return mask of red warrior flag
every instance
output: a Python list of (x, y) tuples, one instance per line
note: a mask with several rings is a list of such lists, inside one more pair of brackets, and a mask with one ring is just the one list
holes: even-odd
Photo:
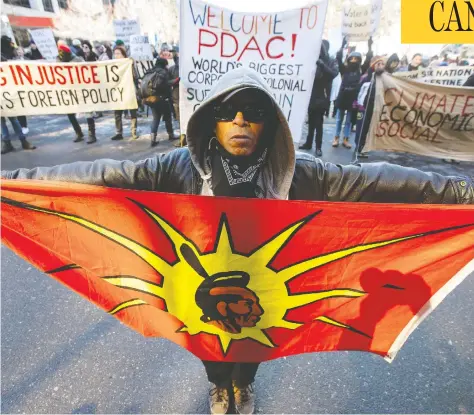
[(411, 332), (465, 277), (474, 271), (474, 207), (464, 205), (446, 206), (284, 201), (207, 197), (127, 190), (52, 182), (3, 180), (2, 201), (2, 236), (4, 243), (28, 261), (145, 336), (163, 336), (206, 360), (257, 362), (305, 352), (344, 350), (370, 351), (392, 360)]

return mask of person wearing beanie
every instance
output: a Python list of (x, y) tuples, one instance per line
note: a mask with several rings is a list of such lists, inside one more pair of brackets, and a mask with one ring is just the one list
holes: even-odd
[(143, 98), (143, 102), (151, 108), (153, 119), (151, 126), (151, 147), (158, 145), (157, 136), (158, 130), (161, 119), (163, 117), (168, 135), (170, 141), (175, 140), (171, 116), (171, 106), (172, 100), (170, 75), (168, 69), (168, 61), (164, 58), (157, 58), (153, 69), (146, 74), (142, 80), (141, 90)]
[[(60, 62), (84, 62), (83, 58), (75, 55), (69, 46), (63, 41), (58, 41), (58, 56), (57, 60)], [(86, 118), (88, 126), (88, 139), (86, 143), (89, 144), (95, 143), (97, 140), (96, 135), (95, 122), (93, 117), (91, 113), (84, 113)], [(79, 142), (83, 141), (84, 135), (77, 119), (76, 114), (67, 114), (68, 118), (71, 123), (76, 134), (76, 138), (72, 142)]]
[[(125, 110), (115, 110), (114, 114), (115, 120), (116, 134), (110, 140), (123, 140), (123, 126), (122, 117)], [(137, 134), (137, 126), (138, 122), (137, 117), (137, 109), (130, 109), (131, 122), (131, 126), (132, 140), (135, 140), (139, 138)], [(114, 59), (123, 59), (127, 58), (127, 55), (125, 47), (120, 45), (115, 47), (113, 53)], [(134, 84), (137, 78), (135, 71), (133, 71)]]
[(80, 40), (78, 39), (73, 39), (73, 40), (70, 46), (69, 46), (72, 52), (73, 53), (77, 56), (84, 58), (84, 55), (82, 49), (82, 44)]

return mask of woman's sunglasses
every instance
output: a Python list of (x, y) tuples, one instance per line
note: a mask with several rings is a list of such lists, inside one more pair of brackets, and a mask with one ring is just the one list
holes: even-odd
[(214, 117), (216, 121), (225, 122), (229, 122), (235, 119), (235, 117), (238, 112), (242, 112), (244, 118), (247, 122), (256, 123), (260, 123), (264, 122), (267, 116), (267, 111), (264, 109), (251, 107), (253, 106), (246, 105), (242, 107), (233, 105), (228, 105), (224, 104), (222, 105), (216, 105), (214, 108)]

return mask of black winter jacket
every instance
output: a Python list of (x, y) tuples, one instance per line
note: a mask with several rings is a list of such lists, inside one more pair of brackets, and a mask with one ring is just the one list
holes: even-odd
[[(307, 154), (297, 152), (296, 163), (289, 199), (296, 200), (311, 200), (365, 202), (453, 204), (474, 204), (474, 189), (472, 180), (466, 177), (447, 177), (434, 173), (426, 173), (418, 170), (385, 163), (374, 163), (344, 166), (326, 163)], [(203, 183), (191, 160), (190, 153), (186, 147), (138, 162), (109, 160), (105, 159), (92, 162), (80, 162), (52, 167), (45, 167), (2, 172), (2, 177), (8, 179), (33, 179), (62, 181), (121, 188), (187, 194), (200, 194)]]

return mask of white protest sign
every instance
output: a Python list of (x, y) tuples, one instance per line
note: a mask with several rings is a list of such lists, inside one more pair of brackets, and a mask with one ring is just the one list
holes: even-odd
[(43, 29), (35, 29), (29, 31), (39, 51), (45, 60), (55, 61), (58, 55), (58, 51), (57, 47), (52, 30), (53, 29), (47, 28)]
[(59, 114), (126, 109), (136, 109), (137, 105), (132, 69), (132, 59), (118, 59), (120, 60), (76, 63), (52, 63), (41, 61), (12, 61), (0, 63), (1, 103), (2, 116)]
[(132, 35), (130, 38), (130, 57), (136, 60), (141, 61), (153, 60), (153, 56), (149, 42), (148, 36)]
[(382, 6), (382, 0), (372, 0), (370, 4), (366, 5), (356, 5), (352, 2), (345, 4), (342, 13), (342, 36), (351, 41), (361, 41), (368, 40), (370, 36), (374, 35), (379, 25)]
[(463, 86), (469, 77), (474, 74), (474, 67), (464, 66), (460, 66), (458, 67), (430, 67), (415, 71), (405, 72), (397, 72), (393, 74), (396, 78), (410, 79), (425, 83), (447, 86)]
[(113, 25), (114, 23), (114, 28), (117, 39), (122, 40), (124, 44), (128, 46), (130, 42), (130, 36), (135, 35), (140, 35), (140, 25), (138, 20), (114, 20)]
[(314, 79), (320, 47), (328, 0), (316, 0), (304, 7), (281, 12), (265, 13), (246, 13), (233, 11), (208, 4), (200, 0), (181, 1), (180, 74), (180, 105), (181, 127), (185, 131), (190, 116), (205, 98), (211, 88), (228, 71), (243, 66), (253, 69), (263, 77), (272, 91), (275, 99), (287, 118), (294, 140), (298, 141), (301, 135)]

